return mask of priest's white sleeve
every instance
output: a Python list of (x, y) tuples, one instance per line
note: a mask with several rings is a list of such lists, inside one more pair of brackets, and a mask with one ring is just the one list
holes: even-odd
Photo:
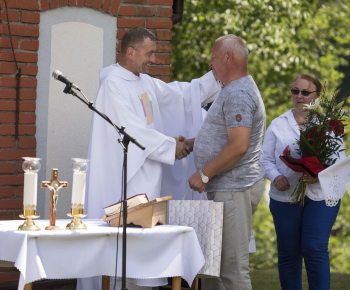
[(174, 138), (170, 137), (168, 137), (157, 149), (150, 154), (148, 156), (149, 159), (157, 161), (163, 163), (172, 165), (173, 164), (174, 164), (176, 149), (176, 142)]

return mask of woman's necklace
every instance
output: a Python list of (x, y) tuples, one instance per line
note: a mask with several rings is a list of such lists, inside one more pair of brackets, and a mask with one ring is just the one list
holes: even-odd
[(302, 115), (296, 113), (294, 109), (292, 110), (293, 114), (293, 115), (300, 129), (303, 129), (305, 125), (307, 115), (304, 116), (304, 114)]

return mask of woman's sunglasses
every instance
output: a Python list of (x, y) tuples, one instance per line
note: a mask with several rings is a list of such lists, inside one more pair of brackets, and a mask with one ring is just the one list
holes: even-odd
[(301, 90), (297, 89), (291, 89), (291, 93), (294, 95), (299, 95), (300, 91), (302, 95), (304, 96), (308, 96), (312, 93), (316, 92), (318, 91), (312, 91), (312, 92), (305, 90), (299, 91)]

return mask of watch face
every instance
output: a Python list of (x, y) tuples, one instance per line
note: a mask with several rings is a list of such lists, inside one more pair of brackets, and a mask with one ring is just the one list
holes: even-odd
[(202, 170), (199, 171), (201, 178), (202, 182), (204, 183), (208, 183), (209, 179), (206, 175), (203, 174)]

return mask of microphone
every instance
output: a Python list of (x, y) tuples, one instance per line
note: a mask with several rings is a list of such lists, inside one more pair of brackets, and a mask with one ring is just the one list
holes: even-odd
[(63, 76), (61, 71), (57, 70), (56, 70), (52, 73), (52, 77), (56, 80), (58, 80), (64, 83), (69, 87), (71, 87), (80, 91), (81, 91), (79, 87), (73, 83), (68, 80), (65, 76)]

